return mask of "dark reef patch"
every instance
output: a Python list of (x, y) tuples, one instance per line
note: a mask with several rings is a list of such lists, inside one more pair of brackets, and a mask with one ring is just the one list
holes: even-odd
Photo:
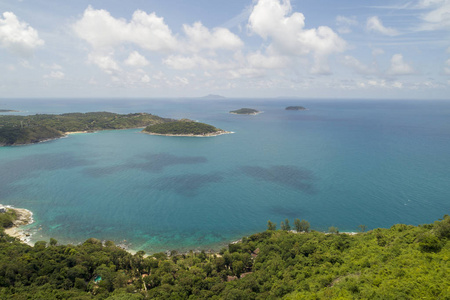
[(153, 182), (156, 189), (161, 190), (169, 190), (184, 196), (194, 196), (198, 194), (198, 190), (207, 185), (211, 183), (215, 183), (223, 181), (223, 176), (217, 173), (210, 173), (208, 174), (191, 174), (171, 176), (164, 177), (160, 178)]
[(248, 176), (252, 177), (257, 180), (260, 180), (274, 183), (293, 188), (302, 192), (312, 194), (316, 192), (315, 188), (313, 183), (316, 179), (312, 171), (305, 169), (300, 168), (293, 166), (278, 165), (265, 168), (256, 166), (245, 166), (240, 168), (243, 173)]
[(101, 167), (93, 167), (85, 169), (84, 172), (88, 175), (94, 177), (100, 177), (105, 176), (126, 170), (132, 169), (136, 169), (148, 172), (153, 172), (155, 173), (163, 171), (166, 167), (170, 166), (179, 165), (189, 164), (190, 165), (195, 164), (206, 163), (207, 161), (206, 157), (196, 156), (176, 156), (171, 154), (165, 153), (160, 153), (156, 154), (152, 154), (140, 155), (129, 161), (128, 163), (115, 166)]
[(40, 176), (40, 172), (74, 168), (77, 167), (90, 165), (90, 161), (78, 158), (72, 153), (60, 153), (56, 154), (50, 153), (48, 154), (42, 154), (30, 155), (22, 158), (9, 161), (0, 164), (0, 197), (5, 197), (10, 194), (13, 194), (15, 189), (20, 185), (20, 180)]

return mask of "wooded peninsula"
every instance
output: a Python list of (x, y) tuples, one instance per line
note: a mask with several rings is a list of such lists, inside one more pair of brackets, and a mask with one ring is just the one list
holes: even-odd
[[(207, 124), (195, 122), (188, 120), (177, 120), (161, 117), (146, 113), (120, 114), (105, 112), (90, 112), (86, 113), (70, 113), (57, 115), (47, 114), (40, 114), (27, 116), (7, 115), (0, 115), (0, 146), (22, 145), (41, 142), (47, 140), (54, 139), (62, 137), (71, 132), (92, 132), (102, 130), (108, 130), (138, 128), (146, 127), (146, 133), (155, 130), (160, 132), (164, 131), (168, 134), (178, 134), (176, 132), (182, 132), (182, 134), (191, 136), (200, 135), (216, 135), (226, 133), (226, 132)], [(150, 125), (160, 125), (163, 127), (148, 127)]]
[(146, 256), (142, 250), (132, 254), (118, 247), (111, 241), (102, 241), (92, 238), (79, 245), (61, 245), (54, 239), (38, 242), (32, 247), (4, 233), (4, 227), (10, 226), (16, 217), (14, 210), (8, 208), (8, 212), (0, 213), (0, 299), (220, 299), (448, 299), (450, 286), (450, 215), (431, 224), (416, 226), (397, 224), (388, 229), (379, 228), (365, 232), (365, 226), (360, 226), (361, 232), (353, 235), (343, 233), (331, 226), (328, 233), (312, 231), (307, 221), (296, 219), (292, 228), (287, 218), (281, 225), (278, 231), (276, 224), (269, 221), (266, 231), (242, 238), (240, 242), (230, 244), (218, 253), (190, 252), (181, 254), (173, 251)]

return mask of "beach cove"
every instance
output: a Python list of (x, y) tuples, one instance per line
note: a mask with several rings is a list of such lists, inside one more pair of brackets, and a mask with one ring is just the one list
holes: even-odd
[[(209, 102), (192, 100), (188, 103), (168, 100), (121, 100), (68, 101), (62, 106), (55, 106), (55, 100), (39, 100), (6, 103), (25, 114), (106, 111), (121, 113), (145, 112), (176, 119), (188, 118), (236, 132), (209, 139), (195, 139), (141, 134), (141, 129), (128, 129), (69, 135), (65, 138), (32, 145), (0, 148), (0, 198), (3, 203), (32, 210), (34, 222), (26, 227), (31, 234), (30, 242), (47, 241), (52, 237), (65, 244), (79, 244), (92, 237), (121, 244), (125, 239), (129, 249), (145, 251), (151, 253), (175, 249), (180, 251), (217, 249), (244, 236), (265, 230), (268, 219), (278, 224), (286, 218), (309, 220), (313, 229), (325, 232), (330, 225), (349, 232), (356, 231), (362, 223), (369, 229), (401, 223), (414, 225), (433, 222), (449, 210), (447, 184), (450, 180), (448, 154), (450, 150), (448, 117), (450, 106), (446, 101), (336, 101), (262, 100), (249, 103), (244, 99), (231, 99)], [(228, 113), (234, 108), (247, 106), (256, 107), (265, 113), (248, 118)], [(286, 106), (300, 104), (308, 108), (307, 112), (285, 111)]]

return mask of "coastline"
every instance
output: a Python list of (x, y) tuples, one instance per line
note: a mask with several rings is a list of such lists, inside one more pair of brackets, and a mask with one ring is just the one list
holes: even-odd
[(73, 132), (64, 132), (64, 135), (78, 134), (85, 133), (91, 133), (95, 131), (75, 131)]
[(23, 226), (31, 224), (34, 222), (33, 217), (33, 213), (29, 210), (21, 208), (15, 208), (11, 206), (6, 205), (5, 207), (15, 211), (17, 215), (17, 219), (13, 222), (13, 226), (5, 229), (5, 233), (10, 236), (18, 239), (22, 242), (27, 244), (33, 246), (30, 241), (30, 234), (25, 231), (22, 227)]
[(164, 136), (183, 137), (212, 137), (221, 135), (230, 134), (234, 133), (235, 132), (225, 131), (219, 131), (214, 133), (210, 133), (202, 135), (186, 134), (160, 134), (143, 131), (141, 132), (147, 134), (151, 135)]

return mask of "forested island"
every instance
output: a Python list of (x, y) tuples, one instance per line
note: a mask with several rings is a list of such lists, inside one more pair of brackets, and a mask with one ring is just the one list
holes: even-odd
[[(0, 146), (20, 145), (29, 144), (62, 137), (69, 133), (76, 132), (92, 132), (102, 130), (124, 129), (146, 127), (146, 132), (150, 133), (152, 129), (154, 133), (169, 134), (200, 135), (202, 136), (222, 134), (227, 132), (209, 125), (188, 120), (177, 120), (161, 117), (146, 113), (120, 114), (105, 112), (91, 112), (87, 113), (70, 113), (58, 115), (47, 114), (29, 115), (31, 116), (3, 115), (0, 116)], [(166, 126), (149, 128), (148, 125), (162, 125), (167, 124)]]
[(10, 226), (15, 218), (15, 211), (10, 209), (5, 213), (0, 213), (0, 299), (7, 299), (223, 299), (414, 299), (447, 299), (450, 286), (450, 217), (446, 215), (442, 220), (429, 224), (417, 226), (398, 224), (388, 229), (375, 229), (364, 233), (365, 226), (360, 226), (361, 232), (354, 235), (339, 233), (337, 228), (331, 227), (328, 233), (311, 231), (308, 221), (296, 219), (292, 227), (287, 219), (281, 225), (281, 229), (277, 230), (276, 224), (269, 221), (267, 230), (244, 238), (239, 242), (230, 244), (217, 253), (196, 252), (180, 253), (173, 251), (146, 256), (142, 250), (132, 254), (116, 246), (110, 241), (102, 241), (92, 238), (79, 245), (61, 245), (54, 239), (38, 242), (32, 247), (4, 234), (4, 227)]
[(0, 113), (9, 112), (19, 112), (16, 110), (12, 110), (4, 109), (0, 109)]
[(215, 127), (211, 125), (186, 119), (182, 119), (176, 121), (156, 124), (152, 125), (146, 127), (142, 132), (155, 135), (176, 136), (214, 136), (229, 133), (231, 133)]
[(292, 110), (296, 111), (301, 110), (306, 110), (306, 108), (302, 106), (289, 106), (284, 109), (286, 110)]
[(261, 113), (261, 112), (255, 109), (247, 108), (242, 108), (237, 110), (231, 111), (229, 112), (232, 114), (238, 114), (255, 115)]

